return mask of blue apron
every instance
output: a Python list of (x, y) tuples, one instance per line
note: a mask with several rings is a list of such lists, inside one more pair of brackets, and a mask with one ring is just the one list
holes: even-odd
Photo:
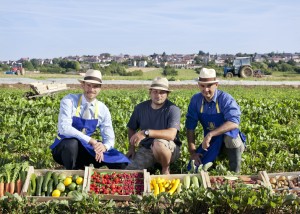
[[(78, 105), (75, 116), (73, 116), (72, 121), (73, 119), (72, 125), (73, 127), (89, 136), (91, 136), (96, 130), (98, 122), (98, 119), (84, 119), (80, 117), (79, 118), (80, 107), (82, 98), (82, 94), (78, 102)], [(122, 153), (115, 149), (110, 149), (110, 150), (103, 153), (104, 155), (104, 163), (130, 163), (130, 160)], [(95, 152), (93, 148), (93, 146), (88, 143), (82, 142), (80, 141), (84, 148), (94, 157), (95, 157)], [(58, 134), (54, 142), (50, 147), (50, 149), (54, 149), (62, 140), (66, 138), (66, 137), (60, 134)], [(96, 102), (95, 111), (95, 117), (93, 118), (97, 118), (98, 112), (98, 102)]]
[[(243, 142), (245, 142), (245, 137), (237, 128), (218, 136), (216, 136), (211, 139), (209, 148), (208, 148), (206, 152), (202, 147), (202, 144), (196, 149), (196, 153), (203, 155), (200, 159), (202, 164), (204, 165), (209, 162), (213, 162), (216, 159), (220, 152), (223, 143), (224, 135), (227, 135), (233, 138), (235, 138), (240, 134)], [(209, 114), (203, 113), (204, 98), (203, 97), (202, 104), (200, 110), (198, 114), (198, 119), (202, 125), (203, 127), (204, 133), (204, 137), (211, 131), (219, 127), (224, 123), (226, 122), (224, 118), (222, 113), (220, 111), (218, 103), (218, 99), (216, 102), (216, 107), (217, 113), (215, 114)], [(188, 165), (188, 172), (191, 168), (191, 160)]]

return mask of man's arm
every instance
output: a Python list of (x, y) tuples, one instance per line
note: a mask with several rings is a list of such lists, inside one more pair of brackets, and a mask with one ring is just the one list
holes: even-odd
[(205, 151), (210, 146), (210, 142), (213, 136), (218, 136), (232, 130), (236, 128), (238, 128), (238, 124), (228, 121), (227, 121), (219, 127), (209, 132), (204, 138), (202, 143), (202, 147)]
[[(164, 139), (169, 141), (173, 141), (176, 138), (177, 130), (176, 128), (167, 128), (169, 129), (157, 130), (149, 129), (149, 138)], [(144, 135), (144, 130), (139, 131), (141, 132), (140, 134)]]
[(103, 118), (102, 120), (99, 118), (100, 121), (98, 125), (99, 125), (102, 138), (102, 142), (107, 150), (114, 148), (115, 136), (112, 124), (111, 115), (109, 110), (102, 102), (100, 106), (99, 112), (101, 112), (101, 118)]
[(188, 144), (188, 149), (190, 154), (190, 158), (191, 160), (195, 160), (195, 165), (198, 166), (202, 163), (201, 162), (200, 155), (196, 153), (195, 136), (195, 131), (193, 130), (188, 130), (188, 128), (186, 132), (187, 136)]

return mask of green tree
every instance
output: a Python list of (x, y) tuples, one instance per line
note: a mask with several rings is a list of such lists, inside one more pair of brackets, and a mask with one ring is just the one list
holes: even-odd
[(30, 60), (30, 61), (35, 69), (37, 69), (39, 67), (39, 63), (38, 59), (33, 58), (33, 59)]
[(9, 65), (5, 64), (0, 64), (0, 70), (2, 71), (6, 71), (10, 70), (10, 69)]
[(100, 70), (100, 67), (98, 63), (92, 63), (91, 66), (92, 69), (96, 70)]
[(34, 70), (34, 66), (32, 65), (31, 61), (24, 61), (22, 64), (23, 68), (28, 71), (33, 71)]
[(179, 71), (175, 70), (175, 68), (169, 66), (165, 66), (163, 70), (163, 73), (161, 73), (165, 76), (177, 76), (178, 74), (178, 72)]

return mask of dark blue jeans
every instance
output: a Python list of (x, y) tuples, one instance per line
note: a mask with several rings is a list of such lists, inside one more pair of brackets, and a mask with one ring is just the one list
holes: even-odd
[(63, 165), (67, 170), (71, 170), (84, 169), (85, 166), (89, 166), (92, 163), (95, 168), (99, 168), (103, 166), (107, 166), (110, 169), (123, 169), (128, 165), (124, 163), (110, 163), (100, 162), (102, 163), (97, 162), (93, 156), (84, 148), (78, 139), (74, 138), (66, 138), (61, 141), (52, 151), (52, 155), (54, 160), (61, 165)]

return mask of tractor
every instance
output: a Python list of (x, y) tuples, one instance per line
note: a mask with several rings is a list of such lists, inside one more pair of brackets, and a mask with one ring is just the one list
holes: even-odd
[(233, 77), (234, 76), (238, 76), (243, 78), (252, 77), (253, 75), (253, 70), (251, 66), (251, 61), (250, 57), (236, 57), (233, 62), (233, 66), (231, 67), (224, 66), (224, 77), (229, 78)]
[(11, 72), (12, 72), (17, 75), (25, 75), (25, 70), (22, 65), (22, 63), (15, 63), (11, 68)]

